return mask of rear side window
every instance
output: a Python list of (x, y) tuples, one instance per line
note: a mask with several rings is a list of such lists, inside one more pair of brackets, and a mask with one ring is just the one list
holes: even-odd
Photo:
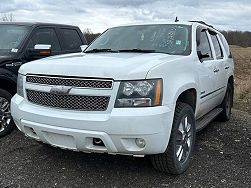
[(32, 37), (29, 43), (28, 48), (33, 49), (35, 45), (40, 44), (52, 45), (51, 46), (51, 48), (52, 52), (56, 52), (61, 51), (61, 49), (58, 38), (56, 34), (54, 29), (50, 28), (41, 28), (36, 31)]
[(229, 46), (225, 38), (221, 33), (220, 35), (219, 35), (222, 42), (225, 50), (227, 54), (228, 57), (231, 58), (232, 58), (232, 57)]
[(62, 37), (63, 49), (63, 50), (68, 51), (79, 51), (80, 53), (81, 49), (80, 46), (82, 45), (82, 41), (77, 31), (78, 30), (70, 29), (60, 29)]
[(217, 60), (218, 59), (222, 59), (223, 57), (223, 52), (218, 39), (216, 34), (211, 34), (210, 33), (211, 37), (214, 47), (216, 55)]
[(206, 55), (210, 56), (206, 58), (203, 58), (203, 60), (209, 60), (213, 59), (212, 54), (212, 53), (209, 42), (206, 32), (207, 31), (202, 31), (200, 35), (200, 44), (197, 48), (198, 52), (199, 50), (202, 55)]

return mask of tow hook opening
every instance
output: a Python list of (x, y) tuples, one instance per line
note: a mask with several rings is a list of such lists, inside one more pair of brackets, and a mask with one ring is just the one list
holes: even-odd
[(93, 145), (96, 146), (101, 146), (105, 147), (104, 143), (103, 142), (100, 138), (93, 138)]
[(25, 131), (27, 135), (35, 139), (38, 139), (38, 136), (34, 129), (30, 127), (24, 126)]

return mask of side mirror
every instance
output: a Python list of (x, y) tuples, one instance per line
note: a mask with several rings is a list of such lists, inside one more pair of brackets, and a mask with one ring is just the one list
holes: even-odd
[(38, 59), (50, 56), (51, 54), (51, 45), (39, 44), (38, 44), (34, 46), (34, 49), (28, 49), (28, 52), (27, 53), (29, 58), (36, 59)]
[(209, 58), (210, 57), (209, 54), (202, 54), (201, 51), (197, 51), (198, 57), (202, 63), (203, 59)]
[(82, 52), (84, 52), (88, 46), (89, 45), (81, 45), (80, 47)]

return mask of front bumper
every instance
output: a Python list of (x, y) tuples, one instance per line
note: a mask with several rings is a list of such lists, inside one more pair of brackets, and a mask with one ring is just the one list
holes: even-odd
[[(25, 135), (56, 147), (73, 150), (87, 152), (96, 152), (132, 155), (145, 155), (163, 153), (166, 149), (168, 143), (171, 130), (174, 110), (172, 106), (166, 106), (143, 108), (115, 108), (110, 112), (86, 112), (62, 110), (44, 107), (35, 105), (28, 102), (23, 98), (16, 94), (12, 99), (11, 104), (11, 112), (14, 120), (19, 130), (25, 133)], [(145, 139), (146, 146), (142, 148), (137, 146), (135, 139), (137, 138)], [(104, 144), (104, 146), (93, 145), (93, 138), (98, 138), (102, 140)]]

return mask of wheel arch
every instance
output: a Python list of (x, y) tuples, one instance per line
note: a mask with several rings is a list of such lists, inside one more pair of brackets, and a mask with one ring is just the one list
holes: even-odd
[(234, 86), (234, 76), (232, 74), (228, 79), (228, 83), (230, 83), (233, 88)]
[[(232, 74), (228, 79), (228, 84), (232, 85), (231, 86), (232, 97), (233, 95), (234, 97), (234, 77)], [(233, 96), (232, 98), (231, 105), (233, 108), (233, 104), (234, 100), (233, 102)]]
[(14, 95), (16, 92), (17, 79), (17, 75), (10, 71), (4, 68), (1, 68), (0, 66), (0, 89), (6, 90), (7, 91), (11, 94)]
[(14, 96), (16, 93), (16, 82), (15, 82), (12, 80), (1, 77), (0, 78), (0, 84), (1, 82), (0, 89), (2, 89), (8, 91), (10, 94)]
[(188, 104), (193, 108), (195, 114), (198, 108), (199, 102), (199, 98), (197, 85), (194, 83), (189, 83), (191, 84), (187, 84), (181, 87), (180, 88), (176, 93), (175, 98), (175, 104), (176, 106), (177, 102), (182, 102)]
[(182, 93), (180, 93), (176, 101), (176, 105), (178, 101), (179, 102), (185, 103), (189, 105), (193, 108), (195, 114), (197, 107), (196, 109), (197, 101), (197, 92), (195, 88), (192, 88), (184, 90)]

